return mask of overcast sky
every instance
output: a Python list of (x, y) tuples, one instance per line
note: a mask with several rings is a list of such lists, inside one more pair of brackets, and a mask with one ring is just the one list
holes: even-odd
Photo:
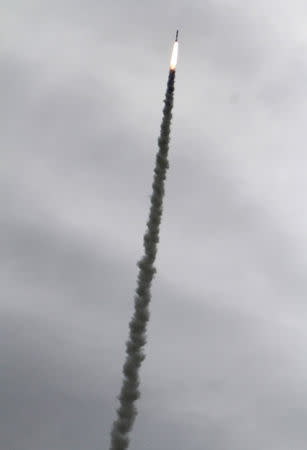
[(0, 309), (0, 447), (4, 450), (108, 450), (110, 426), (114, 420), (129, 322), (133, 307), (133, 294), (148, 210), (151, 185), (171, 48), (178, 27), (180, 43), (166, 197), (148, 333), (147, 357), (141, 372), (141, 398), (138, 403), (139, 413), (132, 436), (131, 450), (273, 450), (306, 449), (307, 393), (306, 325), (307, 267), (306, 139), (307, 95), (307, 3), (302, 0), (259, 0), (253, 3), (240, 0), (175, 0), (137, 1), (5, 0), (1, 4), (0, 81), (0, 119), (1, 152), (0, 175), (0, 278), (2, 290)]

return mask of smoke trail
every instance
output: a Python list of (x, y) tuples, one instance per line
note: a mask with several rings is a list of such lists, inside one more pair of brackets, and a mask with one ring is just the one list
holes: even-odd
[(129, 444), (128, 434), (132, 429), (137, 413), (135, 402), (140, 397), (139, 384), (139, 369), (145, 357), (143, 350), (146, 340), (146, 328), (149, 317), (149, 304), (151, 297), (151, 284), (156, 271), (154, 264), (157, 252), (157, 245), (159, 241), (159, 231), (161, 221), (166, 173), (169, 166), (168, 155), (174, 91), (175, 71), (170, 69), (164, 103), (163, 116), (158, 144), (159, 149), (156, 158), (156, 163), (154, 171), (153, 191), (151, 197), (151, 204), (149, 218), (147, 224), (147, 229), (144, 236), (144, 255), (138, 263), (139, 270), (135, 295), (135, 310), (129, 325), (129, 337), (126, 343), (126, 360), (123, 367), (124, 378), (119, 397), (120, 405), (117, 411), (117, 418), (113, 423), (111, 434), (111, 441), (110, 450), (125, 450)]

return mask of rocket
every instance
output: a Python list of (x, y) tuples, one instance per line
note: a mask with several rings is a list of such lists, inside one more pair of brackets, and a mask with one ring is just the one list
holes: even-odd
[(176, 36), (175, 41), (178, 41), (178, 31), (179, 33), (178, 29), (176, 32)]

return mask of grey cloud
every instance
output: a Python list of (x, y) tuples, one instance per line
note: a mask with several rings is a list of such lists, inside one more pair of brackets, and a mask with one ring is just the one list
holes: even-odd
[(263, 85), (258, 93), (258, 99), (264, 103), (269, 110), (273, 110), (275, 114), (283, 115), (286, 111), (283, 109), (287, 107), (287, 113), (289, 113), (289, 109), (300, 107), (303, 102), (306, 95), (306, 90), (304, 82), (306, 78), (307, 70), (306, 62), (304, 57), (306, 50), (304, 46), (297, 45), (291, 49), (284, 50), (277, 60), (275, 60), (275, 68), (271, 77), (263, 81)]
[[(299, 4), (280, 4), (274, 19), (266, 13), (277, 4), (209, 4), (159, 1), (154, 4), (78, 2), (7, 4), (3, 12), (4, 51), (1, 60), (1, 115), (2, 157), (0, 166), (1, 230), (1, 328), (1, 447), (19, 450), (106, 448), (118, 390), (135, 285), (136, 261), (140, 254), (152, 176), (152, 167), (165, 87), (164, 71), (167, 66), (173, 31), (179, 26), (182, 36), (175, 103), (171, 158), (157, 275), (155, 280), (147, 354), (142, 375), (142, 398), (132, 446), (146, 448), (272, 449), (305, 448), (306, 389), (305, 340), (305, 240), (299, 229), (305, 229), (304, 185), (295, 183), (305, 176), (302, 149), (304, 145), (304, 47), (299, 46), (301, 22)], [(277, 179), (276, 162), (286, 165), (287, 184), (280, 185)], [(239, 104), (229, 105), (229, 97), (232, 91), (240, 92)], [(286, 7), (298, 26), (288, 21)], [(161, 364), (165, 370), (165, 378), (161, 380)], [(286, 41), (294, 51), (284, 50)], [(177, 258), (183, 259), (181, 273)], [(167, 7), (168, 17), (160, 13)]]

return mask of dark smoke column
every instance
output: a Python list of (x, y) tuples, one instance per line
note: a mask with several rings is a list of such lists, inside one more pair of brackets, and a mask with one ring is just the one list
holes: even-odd
[(117, 411), (117, 417), (112, 426), (110, 450), (123, 450), (128, 448), (129, 442), (128, 436), (132, 429), (137, 413), (135, 402), (140, 397), (139, 384), (140, 386), (139, 372), (142, 362), (145, 358), (143, 348), (146, 342), (146, 328), (149, 317), (149, 305), (151, 297), (151, 285), (156, 270), (154, 266), (157, 250), (165, 189), (166, 172), (169, 166), (168, 155), (170, 136), (170, 129), (172, 114), (176, 63), (178, 51), (177, 32), (172, 54), (163, 111), (163, 116), (158, 144), (159, 149), (156, 158), (152, 188), (151, 203), (147, 229), (144, 236), (144, 255), (138, 263), (139, 270), (135, 295), (135, 310), (129, 325), (129, 337), (126, 343), (126, 360), (123, 367), (123, 382), (119, 397), (120, 405)]

